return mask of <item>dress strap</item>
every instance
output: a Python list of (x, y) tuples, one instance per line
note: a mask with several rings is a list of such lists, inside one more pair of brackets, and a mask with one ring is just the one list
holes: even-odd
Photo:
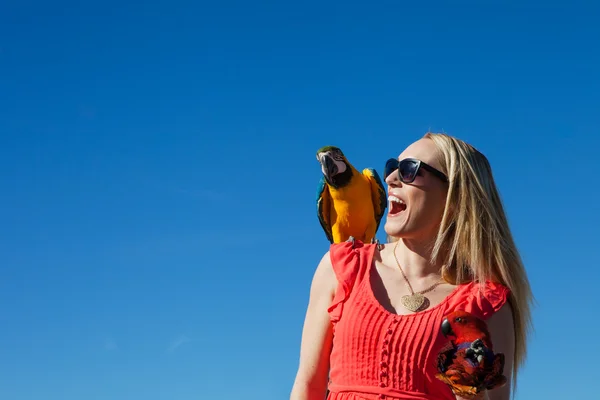
[(337, 289), (333, 300), (328, 310), (332, 322), (338, 322), (342, 316), (343, 308), (344, 304), (350, 296), (353, 288), (357, 286), (357, 283), (366, 277), (373, 260), (374, 251), (377, 249), (378, 243), (369, 244), (365, 244), (355, 239), (354, 243), (350, 242), (337, 243), (330, 246), (330, 257), (335, 274), (338, 281)]

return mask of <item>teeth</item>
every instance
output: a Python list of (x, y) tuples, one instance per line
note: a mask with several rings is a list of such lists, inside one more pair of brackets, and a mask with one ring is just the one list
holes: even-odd
[(387, 197), (390, 202), (397, 202), (395, 203), (405, 204), (404, 201), (396, 197), (396, 196), (391, 195)]

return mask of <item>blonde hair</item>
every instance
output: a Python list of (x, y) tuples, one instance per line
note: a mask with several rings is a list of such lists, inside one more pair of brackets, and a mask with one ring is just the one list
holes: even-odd
[(427, 132), (423, 137), (433, 141), (439, 150), (441, 169), (450, 179), (445, 208), (433, 250), (432, 262), (439, 262), (444, 265), (442, 272), (445, 279), (452, 283), (459, 284), (471, 281), (483, 283), (487, 280), (498, 282), (508, 287), (511, 291), (509, 302), (513, 311), (515, 338), (515, 345), (513, 369), (513, 392), (516, 387), (517, 371), (524, 362), (527, 351), (527, 340), (532, 326), (531, 319), (531, 307), (533, 296), (524, 266), (512, 236), (499, 193), (494, 181), (490, 164), (486, 157), (472, 146), (447, 134)]

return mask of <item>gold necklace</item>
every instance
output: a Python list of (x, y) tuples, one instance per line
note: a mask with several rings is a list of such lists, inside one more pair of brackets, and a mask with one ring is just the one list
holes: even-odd
[(401, 298), (401, 302), (403, 306), (407, 309), (412, 312), (416, 312), (422, 307), (425, 302), (426, 297), (422, 295), (432, 290), (436, 287), (445, 282), (442, 280), (434, 284), (426, 289), (419, 292), (414, 292), (414, 291), (401, 266), (398, 260), (396, 253), (396, 249), (400, 240), (398, 240), (395, 245), (393, 251), (396, 262), (411, 292), (411, 295), (405, 295)]

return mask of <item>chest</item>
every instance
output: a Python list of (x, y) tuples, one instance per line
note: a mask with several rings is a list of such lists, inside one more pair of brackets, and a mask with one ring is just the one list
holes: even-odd
[[(411, 371), (423, 371), (435, 369), (437, 354), (446, 342), (441, 331), (441, 325), (444, 315), (444, 307), (435, 307), (423, 312), (404, 315), (388, 311), (377, 299), (369, 289), (366, 280), (361, 283), (344, 309), (344, 315), (335, 328), (334, 345), (337, 353), (343, 353), (342, 358), (348, 357), (347, 362), (364, 366), (371, 365), (378, 370), (383, 368), (387, 371), (395, 371), (406, 376), (396, 376), (392, 378), (400, 382), (412, 379)], [(340, 350), (351, 348), (351, 352)]]
[[(404, 306), (404, 297), (412, 294), (409, 285), (399, 269), (395, 269), (376, 263), (369, 273), (368, 282), (369, 289), (371, 290), (376, 301), (385, 309), (391, 313), (402, 315), (408, 315), (413, 313)], [(413, 279), (410, 283), (414, 292), (420, 292), (424, 298), (423, 303), (419, 311), (425, 311), (442, 303), (453, 291), (455, 287), (447, 284), (435, 285), (438, 282), (434, 280), (424, 280)]]

